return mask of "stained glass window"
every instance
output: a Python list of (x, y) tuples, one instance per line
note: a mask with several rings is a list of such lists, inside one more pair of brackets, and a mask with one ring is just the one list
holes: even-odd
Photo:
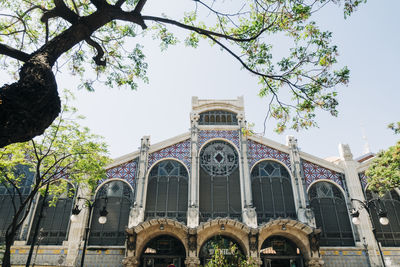
[(206, 221), (211, 218), (222, 217), (228, 217), (241, 220), (241, 197), (238, 161), (238, 155), (235, 149), (228, 143), (221, 141), (212, 141), (203, 148), (200, 154), (200, 209), (200, 221)]
[(151, 171), (148, 180), (145, 215), (146, 219), (162, 217), (167, 217), (176, 219), (180, 221), (186, 221), (186, 214), (188, 206), (188, 174), (186, 169), (182, 164), (177, 161), (171, 160), (160, 161)]
[(286, 168), (282, 165), (274, 161), (262, 161), (254, 167), (251, 174), (253, 201), (254, 207), (256, 208), (258, 223), (268, 222), (270, 219), (277, 218), (291, 218), (295, 219), (297, 218), (290, 176)]
[(201, 113), (200, 114), (199, 125), (238, 125), (237, 114), (236, 114), (232, 112), (221, 110), (211, 110), (213, 111), (208, 111)]
[[(133, 193), (131, 187), (125, 182), (118, 180), (112, 180), (101, 186), (96, 195), (96, 200), (94, 205), (89, 237), (88, 241), (89, 245), (124, 245), (125, 241), (125, 229), (128, 224), (130, 209), (133, 199)], [(98, 220), (100, 216), (100, 211), (105, 207), (108, 212), (107, 216), (107, 220), (105, 224), (100, 224)]]
[(347, 207), (344, 196), (338, 187), (329, 182), (321, 181), (312, 185), (308, 192), (310, 200), (311, 207), (314, 212), (316, 221), (316, 225), (322, 229), (320, 237), (320, 246), (354, 246), (354, 240)]
[[(381, 242), (382, 246), (393, 247), (400, 247), (400, 198), (396, 191), (392, 190), (391, 192), (387, 192), (384, 196), (379, 202), (378, 200), (379, 196), (377, 194), (367, 191), (367, 198), (375, 205), (370, 205), (373, 222), (376, 229), (376, 235), (379, 242)], [(378, 216), (380, 207), (387, 212), (387, 217), (389, 220), (389, 225), (381, 225), (379, 222), (379, 216)]]

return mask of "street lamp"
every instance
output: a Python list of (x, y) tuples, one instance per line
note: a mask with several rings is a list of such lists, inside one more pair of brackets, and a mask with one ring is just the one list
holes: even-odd
[[(383, 209), (381, 204), (380, 199), (376, 200), (373, 199), (368, 201), (362, 201), (358, 199), (351, 199), (352, 202), (355, 201), (362, 205), (360, 207), (359, 209), (354, 208), (350, 211), (351, 213), (352, 220), (353, 224), (358, 225), (361, 223), (359, 216), (360, 215), (359, 211), (363, 209), (365, 209), (367, 212), (371, 221), (373, 229), (372, 229), (375, 240), (377, 242), (381, 260), (384, 267), (386, 267), (385, 261), (383, 255), (380, 244), (377, 238), (376, 233), (376, 229), (371, 213), (371, 206), (375, 206), (375, 208), (379, 209), (378, 214), (379, 219), (379, 223), (382, 225), (387, 225), (389, 224), (389, 220), (387, 217), (387, 212)], [(379, 204), (379, 208), (376, 204), (377, 201)]]
[[(85, 202), (82, 206), (82, 208), (88, 208), (89, 214), (86, 223), (84, 242), (84, 245), (82, 253), (81, 266), (82, 267), (84, 266), (84, 263), (85, 255), (90, 227), (89, 225), (91, 220), (92, 214), (92, 210), (97, 200), (97, 199), (93, 202), (87, 199), (82, 197), (77, 197), (78, 201), (81, 199), (85, 201)], [(72, 210), (72, 214), (70, 218), (71, 222), (77, 222), (78, 218), (78, 216), (81, 210), (78, 205), (77, 203), (74, 208)], [(108, 213), (105, 206), (104, 206), (102, 210), (100, 212), (100, 216), (98, 220), (100, 224), (105, 224), (107, 221), (107, 215)]]

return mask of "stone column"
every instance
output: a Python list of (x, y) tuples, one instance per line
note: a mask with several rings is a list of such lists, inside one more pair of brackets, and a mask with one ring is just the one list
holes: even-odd
[(69, 230), (67, 243), (68, 245), (68, 253), (66, 259), (66, 266), (75, 266), (78, 261), (79, 251), (83, 246), (83, 239), (87, 222), (89, 215), (89, 209), (83, 207), (84, 203), (84, 200), (77, 200), (78, 197), (82, 197), (90, 200), (91, 196), (89, 188), (83, 185), (78, 188), (76, 196), (76, 200), (74, 204), (78, 206), (81, 211), (77, 216), (78, 220), (75, 222), (70, 222), (70, 226)]
[[(363, 189), (358, 175), (357, 168), (359, 163), (353, 160), (353, 156), (350, 149), (349, 145), (345, 144), (339, 144), (339, 152), (341, 160), (339, 165), (344, 168), (345, 172), (345, 178), (348, 189), (349, 195), (349, 202), (352, 199), (357, 199), (362, 201), (366, 201), (365, 200)], [(373, 234), (372, 230), (373, 228), (367, 210), (362, 209), (359, 216), (360, 220), (360, 225), (356, 226), (361, 236), (361, 238), (364, 237), (368, 246), (368, 251), (370, 259), (372, 266), (381, 266), (381, 261), (377, 253), (378, 249), (378, 245)], [(359, 204), (355, 201), (351, 204), (355, 207), (359, 207)], [(362, 244), (357, 244), (360, 246)]]
[(241, 129), (244, 129), (246, 126), (246, 122), (242, 113), (238, 113), (237, 117), (240, 128), (240, 156), (239, 154), (240, 162), (240, 181), (241, 189), (242, 209), (242, 213), (243, 223), (253, 228), (257, 228), (257, 218), (255, 209), (253, 206), (251, 184), (251, 180), (247, 154), (248, 154), (247, 143), (248, 139), (247, 135), (245, 135)]
[(200, 261), (197, 254), (197, 231), (195, 228), (191, 228), (189, 229), (188, 238), (188, 254), (186, 259), (185, 260), (185, 265), (188, 267), (196, 267), (200, 265)]
[(136, 249), (137, 235), (133, 228), (131, 228), (126, 230), (127, 237), (126, 248), (127, 248), (125, 257), (122, 262), (124, 267), (138, 267), (140, 263), (135, 254), (136, 254)]
[(141, 145), (140, 150), (138, 171), (136, 183), (136, 194), (135, 201), (130, 213), (128, 227), (129, 228), (136, 226), (140, 223), (144, 221), (144, 213), (145, 205), (146, 191), (147, 183), (146, 178), (148, 159), (148, 152), (150, 145), (150, 136), (144, 136), (141, 140)]
[(308, 204), (307, 187), (304, 178), (302, 174), (301, 161), (298, 147), (297, 143), (297, 139), (293, 136), (287, 136), (286, 141), (287, 146), (289, 146), (289, 153), (291, 165), (292, 183), (293, 193), (295, 201), (295, 205), (298, 217), (298, 220), (310, 226), (315, 227), (315, 220), (314, 215)]
[(197, 112), (191, 112), (190, 116), (191, 120), (191, 167), (189, 181), (189, 205), (187, 215), (187, 226), (190, 228), (196, 228), (199, 224), (199, 173), (198, 140), (198, 121), (200, 117)]

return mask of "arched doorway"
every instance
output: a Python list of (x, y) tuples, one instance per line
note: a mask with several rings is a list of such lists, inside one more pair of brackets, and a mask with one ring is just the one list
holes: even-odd
[(261, 258), (263, 263), (262, 267), (304, 267), (304, 262), (302, 254), (300, 250), (295, 243), (288, 239), (284, 237), (280, 236), (271, 236), (263, 242), (260, 253)]
[[(224, 257), (225, 262), (223, 263), (233, 266), (239, 266), (239, 262), (245, 259), (245, 255), (241, 247), (238, 242), (227, 236), (217, 235), (207, 240), (201, 247), (199, 255), (201, 266), (205, 266), (213, 257), (213, 256), (217, 254)], [(219, 250), (216, 252), (217, 248)]]
[(167, 235), (162, 235), (153, 239), (147, 243), (143, 251), (141, 258), (141, 267), (166, 267), (172, 264), (177, 267), (184, 267), (184, 261), (186, 257), (185, 249), (182, 243), (177, 239), (171, 236)]

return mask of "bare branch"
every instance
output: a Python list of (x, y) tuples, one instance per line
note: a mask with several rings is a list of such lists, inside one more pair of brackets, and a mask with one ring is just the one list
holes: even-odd
[(121, 7), (123, 4), (123, 2), (124, 4), (126, 0), (118, 0), (115, 5), (117, 7)]
[(146, 4), (147, 0), (139, 0), (139, 1), (136, 6), (133, 12), (139, 14), (140, 14), (145, 4)]
[(88, 44), (96, 49), (97, 53), (97, 55), (93, 57), (93, 59), (97, 65), (102, 66), (106, 66), (106, 62), (105, 58), (103, 61), (104, 52), (102, 48), (99, 43), (90, 38), (85, 39), (85, 40)]
[(44, 22), (48, 21), (50, 18), (59, 17), (60, 17), (73, 24), (77, 22), (79, 18), (79, 16), (74, 12), (65, 4), (63, 0), (54, 0), (56, 7), (51, 10), (44, 12), (43, 16), (41, 17), (41, 21)]
[(17, 49), (11, 47), (5, 44), (1, 44), (0, 42), (0, 54), (2, 54), (13, 58), (23, 62), (27, 62), (30, 58), (30, 55), (24, 52)]
[(97, 9), (101, 8), (105, 6), (109, 6), (109, 5), (106, 0), (90, 0), (96, 7)]

